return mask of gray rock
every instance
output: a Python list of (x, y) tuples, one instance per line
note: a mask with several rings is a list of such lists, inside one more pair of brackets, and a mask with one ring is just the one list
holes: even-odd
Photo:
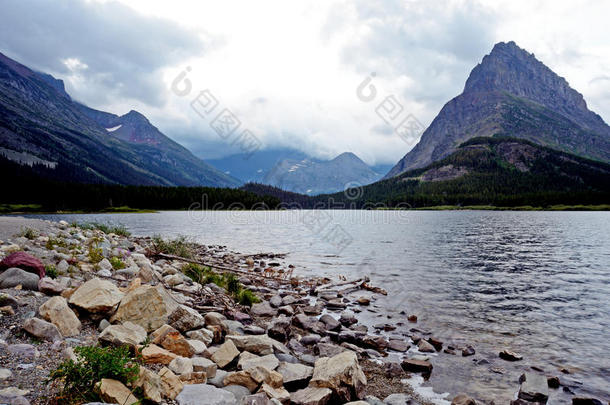
[(277, 372), (281, 374), (283, 377), (284, 384), (292, 384), (305, 383), (312, 377), (313, 373), (313, 367), (308, 366), (301, 364), (295, 364), (283, 362), (277, 367)]
[(264, 302), (253, 304), (250, 311), (252, 315), (264, 317), (272, 317), (277, 315), (277, 310), (272, 307), (269, 303), (268, 301), (262, 301)]
[(10, 378), (12, 375), (12, 374), (11, 370), (4, 368), (0, 368), (0, 381)]
[(329, 404), (332, 395), (332, 391), (328, 388), (322, 388), (308, 387), (295, 392), (290, 395), (290, 400), (292, 404), (297, 405), (324, 405)]
[(547, 378), (543, 375), (527, 372), (522, 377), (522, 383), (519, 391), (518, 398), (528, 401), (546, 403), (548, 399), (549, 394), (547, 382)]
[(418, 404), (411, 397), (405, 394), (392, 394), (390, 395), (384, 399), (383, 403), (387, 405), (411, 405)]
[(125, 322), (121, 325), (111, 325), (105, 328), (98, 338), (100, 342), (120, 346), (126, 345), (132, 348), (143, 342), (147, 336), (146, 330), (141, 326), (131, 322)]
[(204, 317), (200, 315), (197, 311), (191, 308), (184, 305), (180, 305), (173, 311), (169, 317), (168, 323), (178, 330), (182, 332), (188, 331), (200, 328), (204, 326), (205, 322)]
[(217, 388), (208, 384), (187, 384), (176, 398), (176, 402), (180, 405), (237, 405), (237, 400), (234, 394), (226, 390)]
[(102, 319), (99, 324), (98, 326), (98, 330), (99, 332), (103, 332), (107, 327), (111, 325), (109, 321), (105, 319)]
[(18, 268), (9, 268), (0, 274), (0, 288), (13, 288), (17, 286), (17, 285), (21, 285), (23, 289), (27, 290), (38, 291), (38, 286), (39, 278), (37, 274), (30, 273), (25, 271)]
[(250, 391), (246, 387), (238, 385), (229, 385), (222, 388), (222, 389), (227, 391), (233, 394), (235, 397), (238, 403), (241, 403), (242, 399), (245, 397), (250, 395)]
[(246, 396), (241, 399), (240, 405), (266, 405), (270, 403), (270, 401), (265, 393), (256, 393), (258, 394), (248, 395)]
[(208, 378), (208, 384), (210, 384), (216, 387), (220, 388), (224, 387), (224, 379), (228, 374), (229, 373), (225, 371), (220, 369), (217, 369), (215, 376), (211, 378)]
[(61, 340), (62, 336), (58, 328), (53, 324), (44, 320), (36, 318), (29, 318), (24, 322), (23, 327), (24, 330), (34, 336), (41, 339), (53, 342)]
[(215, 377), (218, 369), (216, 363), (206, 358), (200, 357), (194, 357), (191, 359), (193, 366), (193, 371), (197, 372), (201, 371), (206, 372), (207, 378), (211, 379)]
[(26, 344), (13, 344), (7, 346), (7, 351), (13, 355), (23, 359), (34, 359), (39, 357), (39, 352), (34, 345)]
[(277, 295), (274, 295), (269, 301), (270, 305), (275, 308), (282, 306), (282, 300), (281, 296)]
[(168, 367), (171, 371), (178, 375), (192, 373), (194, 368), (192, 360), (188, 358), (182, 357), (177, 357), (171, 361)]

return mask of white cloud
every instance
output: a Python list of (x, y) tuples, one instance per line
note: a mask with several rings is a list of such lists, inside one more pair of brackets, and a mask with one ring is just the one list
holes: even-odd
[[(169, 87), (174, 77), (189, 65), (194, 91), (207, 88), (269, 147), (295, 147), (320, 157), (331, 157), (345, 151), (354, 152), (370, 163), (394, 163), (413, 146), (394, 135), (375, 113), (373, 103), (364, 103), (356, 97), (356, 88), (369, 73), (376, 72), (375, 84), (381, 96), (392, 94), (426, 126), (446, 102), (461, 92), (470, 71), (497, 42), (513, 40), (543, 61), (585, 95), (591, 109), (610, 120), (609, 81), (593, 80), (606, 76), (610, 66), (610, 47), (607, 43), (606, 16), (610, 14), (610, 4), (601, 2), (507, 1), (488, 2), (459, 0), (427, 1), (370, 0), (317, 2), (253, 1), (204, 2), (181, 0), (124, 0), (122, 5), (111, 1), (60, 0), (60, 7), (49, 7), (44, 16), (54, 24), (32, 18), (32, 22), (50, 30), (40, 34), (58, 38), (37, 43), (30, 25), (12, 26), (12, 40), (0, 40), (0, 46), (11, 44), (12, 55), (23, 56), (26, 62), (68, 78), (68, 92), (94, 107), (122, 114), (134, 108), (146, 114), (165, 133), (199, 152), (204, 144), (214, 149), (203, 154), (216, 156), (229, 148), (189, 106), (188, 99), (171, 94)], [(60, 29), (63, 15), (70, 16), (68, 34)], [(0, 8), (12, 8), (21, 3), (7, 1)], [(58, 66), (47, 62), (61, 56)], [(98, 29), (89, 25), (93, 20), (103, 26)], [(73, 5), (77, 12), (70, 13), (66, 4)]]

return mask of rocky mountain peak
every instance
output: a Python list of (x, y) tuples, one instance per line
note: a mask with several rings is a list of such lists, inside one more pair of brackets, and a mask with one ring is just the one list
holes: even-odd
[(587, 110), (587, 106), (582, 94), (571, 88), (568, 82), (538, 60), (534, 54), (520, 48), (514, 41), (497, 43), (492, 50), (471, 72), (465, 86), (464, 93), (473, 92), (487, 92), (496, 91), (507, 92), (519, 97), (523, 97), (541, 104), (547, 107), (564, 111), (575, 109), (582, 111)]

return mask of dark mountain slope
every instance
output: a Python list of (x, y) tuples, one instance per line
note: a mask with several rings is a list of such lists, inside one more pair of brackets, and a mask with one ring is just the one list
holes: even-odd
[[(162, 134), (141, 115), (135, 112), (119, 117), (89, 109), (73, 102), (64, 89), (63, 82), (45, 74), (38, 73), (0, 54), (0, 155), (23, 164), (39, 160), (47, 162), (40, 174), (49, 178), (65, 181), (174, 186), (178, 185), (237, 186), (238, 181), (214, 169)], [(103, 124), (114, 117), (131, 131), (114, 135)], [(156, 142), (131, 142), (140, 139), (149, 140), (152, 136)]]
[(489, 55), (485, 55), (482, 62), (473, 69), (466, 83), (463, 93), (446, 104), (424, 133), (420, 141), (384, 178), (391, 178), (405, 171), (425, 166), (450, 154), (463, 142), (471, 138), (498, 134), (527, 139), (539, 144), (601, 161), (610, 161), (610, 127), (596, 114), (589, 110), (582, 95), (570, 87), (566, 80), (558, 76), (531, 54), (520, 48), (513, 42), (497, 44)]

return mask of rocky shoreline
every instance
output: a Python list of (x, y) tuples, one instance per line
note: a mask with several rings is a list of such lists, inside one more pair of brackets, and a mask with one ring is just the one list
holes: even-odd
[[(363, 279), (350, 281), (297, 277), (283, 255), (272, 254), (244, 255), (228, 251), (224, 246), (204, 246), (181, 241), (178, 246), (153, 238), (138, 238), (88, 227), (83, 228), (63, 222), (31, 221), (15, 235), (0, 234), (0, 282), (0, 404), (86, 403), (65, 397), (63, 380), (47, 381), (50, 372), (68, 360), (79, 363), (79, 347), (129, 347), (138, 368), (137, 378), (124, 382), (108, 377), (96, 382), (94, 395), (107, 403), (130, 404), (139, 401), (166, 404), (342, 404), (428, 404), (405, 383), (413, 374), (430, 375), (434, 367), (426, 352), (468, 356), (476, 353), (473, 347), (452, 347), (413, 328), (409, 337), (376, 333), (395, 329), (391, 323), (370, 328), (359, 323), (357, 314), (386, 292)], [(549, 389), (559, 388), (559, 379), (526, 372), (514, 404), (546, 403)], [(453, 398), (452, 405), (482, 403), (462, 393)], [(403, 354), (416, 345), (418, 355), (403, 356), (402, 361), (390, 360), (388, 353)], [(599, 400), (573, 397), (573, 404), (597, 404)], [(519, 361), (517, 353), (501, 352), (500, 357), (508, 361)], [(405, 314), (409, 322), (416, 323), (416, 316)]]

